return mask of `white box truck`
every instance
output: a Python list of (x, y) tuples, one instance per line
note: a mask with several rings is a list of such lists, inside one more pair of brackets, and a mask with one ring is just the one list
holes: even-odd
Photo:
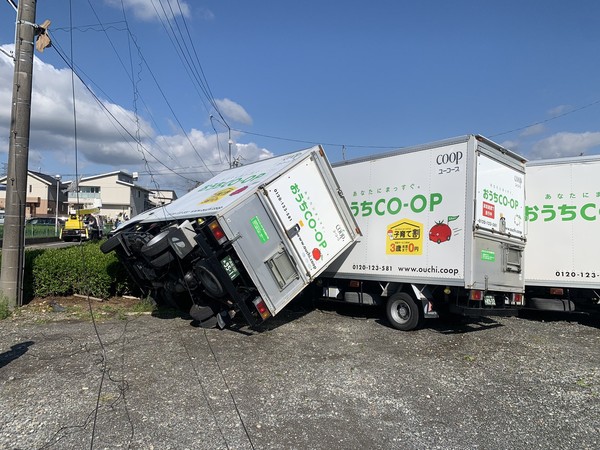
[(104, 253), (114, 250), (142, 291), (161, 302), (187, 309), (202, 327), (227, 326), (234, 314), (241, 313), (251, 327), (278, 313), (337, 257), (355, 241), (359, 230), (337, 183), (322, 147), (316, 147), (238, 167), (224, 171), (170, 204), (144, 212), (121, 225), (101, 247)]
[(522, 270), (524, 245), (525, 161), (522, 157), (479, 135), (470, 135), (453, 139), (333, 164), (334, 172), (362, 232), (356, 244), (328, 267), (317, 282), (324, 298), (366, 304), (384, 305), (391, 325), (402, 330), (416, 329), (424, 318), (437, 317), (444, 313), (476, 316), (514, 314), (523, 301), (524, 281)]
[(527, 244), (525, 260), (526, 303), (528, 308), (557, 311), (589, 312), (600, 311), (600, 240), (597, 234), (600, 228), (600, 155), (531, 161), (527, 163), (526, 198), (526, 208)]

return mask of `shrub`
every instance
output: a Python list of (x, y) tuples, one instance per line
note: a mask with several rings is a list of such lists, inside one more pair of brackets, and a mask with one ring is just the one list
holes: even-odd
[(49, 249), (40, 254), (32, 261), (33, 289), (34, 295), (39, 297), (56, 296), (62, 296), (75, 294), (88, 295), (101, 298), (107, 298), (111, 296), (133, 293), (132, 284), (125, 270), (114, 253), (104, 254), (99, 250), (100, 243), (91, 242), (80, 245), (59, 249)]
[(10, 308), (8, 306), (8, 301), (0, 295), (0, 320), (3, 320), (9, 317), (11, 314)]

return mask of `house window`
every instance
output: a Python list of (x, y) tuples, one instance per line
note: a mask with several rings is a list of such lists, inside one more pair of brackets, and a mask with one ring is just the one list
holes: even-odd
[(80, 192), (87, 193), (99, 194), (100, 192), (100, 187), (96, 186), (81, 186), (80, 191)]
[(32, 185), (29, 185), (29, 193), (33, 192), (32, 191)]

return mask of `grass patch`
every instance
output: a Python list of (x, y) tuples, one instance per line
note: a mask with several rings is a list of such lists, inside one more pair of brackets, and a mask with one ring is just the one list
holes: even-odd
[(11, 316), (11, 312), (6, 299), (2, 298), (0, 298), (0, 320), (3, 320)]
[(576, 385), (583, 388), (588, 388), (592, 386), (588, 383), (588, 381), (583, 378), (581, 378), (576, 381)]

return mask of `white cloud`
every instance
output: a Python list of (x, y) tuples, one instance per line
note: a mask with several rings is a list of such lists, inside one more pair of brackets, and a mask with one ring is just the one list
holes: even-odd
[[(191, 189), (198, 182), (207, 180), (217, 173), (229, 167), (229, 158), (228, 133), (224, 132), (217, 135), (213, 133), (205, 133), (199, 130), (194, 129), (186, 135), (180, 135), (158, 136), (153, 143), (148, 143), (146, 155), (152, 173), (159, 175), (154, 177), (159, 185), (182, 185), (184, 190)], [(274, 156), (269, 150), (259, 147), (253, 143), (235, 143), (232, 147), (232, 160), (244, 164)], [(149, 187), (153, 186), (150, 176), (146, 176), (144, 181)], [(161, 155), (157, 158), (150, 155)]]
[(144, 21), (153, 21), (167, 17), (171, 19), (175, 16), (182, 16), (188, 18), (191, 14), (191, 9), (189, 3), (181, 0), (169, 0), (165, 1), (151, 0), (104, 0), (109, 6), (121, 9), (123, 4), (127, 11), (132, 13), (138, 19)]
[(560, 105), (551, 109), (546, 113), (552, 117), (557, 117), (571, 110), (573, 108), (569, 105)]
[(226, 98), (221, 100), (220, 99), (214, 100), (220, 112), (227, 118), (233, 121), (247, 125), (252, 124), (252, 119), (243, 107), (237, 103), (229, 99)]
[(507, 140), (500, 143), (501, 146), (510, 150), (514, 152), (518, 152), (518, 149), (520, 145), (519, 141), (509, 140)]
[[(219, 134), (192, 129), (186, 133), (174, 129), (167, 134), (158, 135), (149, 123), (140, 118), (138, 131), (134, 112), (116, 104), (103, 100), (104, 109), (76, 78), (76, 92), (78, 172), (89, 175), (118, 170), (124, 170), (154, 173), (160, 186), (169, 186), (186, 184), (191, 187), (192, 181), (205, 181), (213, 174), (229, 167), (228, 154), (228, 134), (226, 129)], [(34, 66), (29, 163), (30, 168), (51, 174), (75, 174), (75, 148), (71, 74), (68, 69), (57, 69), (35, 57)], [(0, 149), (6, 161), (12, 98), (12, 82), (0, 83)], [(252, 143), (233, 143), (232, 156), (243, 164), (274, 155), (271, 152)], [(221, 102), (224, 116), (252, 122), (243, 107), (228, 99)], [(14, 63), (6, 56), (0, 54), (0, 80), (13, 80)], [(134, 137), (139, 134), (142, 145), (136, 144)], [(12, 51), (13, 45), (4, 45), (4, 50)], [(240, 140), (240, 133), (233, 133), (232, 138)], [(150, 182), (150, 178), (140, 178), (140, 183)]]
[(544, 132), (546, 128), (543, 124), (536, 124), (538, 125), (533, 125), (529, 127), (528, 127), (520, 133), (520, 136), (525, 137), (536, 135), (540, 134)]
[(579, 133), (561, 132), (555, 134), (536, 143), (533, 147), (530, 156), (531, 159), (540, 159), (565, 157), (596, 153), (600, 152), (600, 132), (589, 132)]

